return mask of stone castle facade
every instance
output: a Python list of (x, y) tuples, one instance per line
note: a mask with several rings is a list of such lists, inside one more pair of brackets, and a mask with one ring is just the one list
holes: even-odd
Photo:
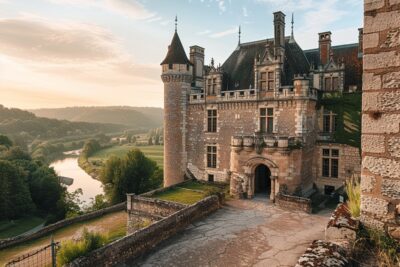
[(176, 30), (166, 56), (162, 64), (162, 79), (164, 83), (164, 106), (165, 110), (164, 129), (164, 185), (169, 186), (181, 182), (187, 177), (194, 177), (200, 180), (229, 183), (231, 194), (238, 197), (252, 197), (258, 193), (268, 194), (273, 201), (278, 192), (308, 197), (317, 189), (329, 194), (343, 186), (345, 180), (355, 174), (359, 176), (361, 167), (359, 147), (339, 140), (336, 136), (337, 127), (354, 127), (359, 132), (358, 125), (344, 125), (342, 119), (346, 118), (346, 114), (340, 114), (325, 106), (323, 99), (327, 96), (357, 95), (361, 91), (362, 61), (362, 28), (360, 32), (359, 43), (336, 46), (332, 46), (332, 32), (319, 33), (319, 45), (317, 49), (302, 50), (294, 37), (292, 20), (292, 35), (285, 36), (285, 13), (274, 12), (274, 37), (249, 43), (239, 43), (227, 60), (221, 65), (216, 66), (212, 60), (210, 65), (204, 65), (204, 48), (191, 45), (189, 59), (186, 54)]

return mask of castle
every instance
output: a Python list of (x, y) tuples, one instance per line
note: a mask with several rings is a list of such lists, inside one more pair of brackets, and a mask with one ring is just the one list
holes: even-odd
[[(225, 182), (230, 184), (230, 192), (233, 196), (250, 198), (259, 192), (268, 195), (272, 201), (279, 192), (287, 194), (307, 197), (317, 190), (329, 194), (342, 187), (345, 180), (355, 174), (359, 175), (361, 166), (359, 147), (347, 141), (350, 137), (338, 138), (337, 131), (353, 131), (359, 137), (360, 131), (358, 123), (349, 125), (342, 122), (352, 116), (336, 106), (343, 104), (343, 95), (360, 96), (362, 80), (362, 29), (359, 29), (359, 43), (336, 46), (332, 46), (332, 32), (319, 33), (319, 45), (317, 49), (302, 50), (294, 38), (292, 21), (292, 31), (290, 36), (285, 36), (285, 13), (274, 12), (274, 38), (241, 44), (239, 31), (239, 42), (236, 48), (223, 64), (216, 66), (212, 60), (210, 65), (204, 65), (204, 47), (190, 46), (190, 59), (186, 54), (176, 29), (166, 57), (162, 62), (162, 80), (164, 84), (164, 187), (181, 182), (187, 177), (213, 182)], [(350, 102), (350, 107), (358, 116), (357, 106)], [(330, 97), (336, 101), (324, 101)]]

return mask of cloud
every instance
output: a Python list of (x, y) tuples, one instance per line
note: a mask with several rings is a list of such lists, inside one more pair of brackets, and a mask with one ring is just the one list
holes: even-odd
[(216, 0), (216, 1), (218, 5), (218, 7), (220, 11), (220, 13), (224, 13), (226, 10), (225, 1), (223, 0)]
[(237, 27), (232, 27), (234, 28), (231, 28), (227, 30), (220, 32), (214, 33), (210, 35), (209, 36), (209, 37), (214, 38), (218, 38), (230, 35), (237, 33), (238, 30)]
[(156, 13), (152, 12), (145, 8), (145, 6), (136, 0), (83, 0), (85, 1), (79, 0), (47, 0), (53, 3), (60, 4), (66, 4), (80, 6), (84, 6), (95, 7), (103, 9), (109, 11), (116, 12), (135, 19), (148, 19), (156, 16)]
[(244, 17), (248, 17), (248, 11), (246, 7), (242, 7), (242, 13)]
[(197, 32), (197, 35), (206, 35), (212, 32), (209, 30), (205, 30), (203, 31)]
[(0, 52), (9, 56), (36, 61), (34, 60), (50, 61), (54, 63), (64, 63), (80, 61), (98, 61), (111, 60), (120, 56), (120, 49), (116, 40), (112, 34), (97, 26), (87, 24), (65, 23), (57, 23), (29, 18), (22, 18), (18, 19), (0, 19)]

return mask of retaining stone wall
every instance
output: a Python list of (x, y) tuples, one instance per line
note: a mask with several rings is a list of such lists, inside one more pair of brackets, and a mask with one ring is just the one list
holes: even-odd
[(385, 230), (395, 238), (400, 239), (400, 225), (399, 221), (400, 211), (400, 127), (400, 89), (400, 43), (399, 39), (400, 29), (400, 0), (365, 0), (364, 4), (363, 71), (362, 140), (362, 171), (361, 186), (362, 190), (361, 203), (361, 222), (368, 227)]
[(279, 193), (278, 193), (277, 197), (276, 195), (275, 203), (280, 207), (292, 210), (298, 210), (303, 211), (307, 213), (312, 213), (312, 208), (310, 199), (294, 196), (286, 195)]
[(190, 224), (199, 219), (210, 214), (219, 208), (220, 204), (217, 196), (210, 196), (167, 217), (146, 227), (92, 252), (88, 256), (79, 258), (67, 265), (67, 267), (106, 266), (112, 266), (118, 263), (122, 263), (129, 259), (133, 259), (151, 250), (162, 241), (167, 239), (186, 228)]
[(41, 229), (34, 233), (27, 235), (22, 235), (15, 237), (3, 240), (0, 241), (0, 249), (2, 249), (16, 245), (35, 239), (42, 237), (51, 233), (59, 229), (77, 222), (82, 222), (91, 219), (99, 217), (112, 212), (124, 210), (126, 207), (126, 202), (124, 202), (119, 204), (103, 209), (72, 218), (67, 219), (59, 221), (53, 224), (47, 226)]

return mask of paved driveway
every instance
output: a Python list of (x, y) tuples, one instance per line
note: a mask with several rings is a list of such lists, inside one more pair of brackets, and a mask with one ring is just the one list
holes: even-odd
[(281, 266), (294, 266), (299, 257), (313, 240), (323, 238), (325, 225), (327, 224), (331, 211), (326, 211), (317, 215), (309, 215), (304, 213), (283, 210), (273, 205), (265, 198), (256, 198), (252, 200), (231, 200), (224, 207), (208, 217), (192, 225), (176, 236), (164, 242), (153, 251), (144, 257), (126, 266), (264, 266), (268, 267)]

